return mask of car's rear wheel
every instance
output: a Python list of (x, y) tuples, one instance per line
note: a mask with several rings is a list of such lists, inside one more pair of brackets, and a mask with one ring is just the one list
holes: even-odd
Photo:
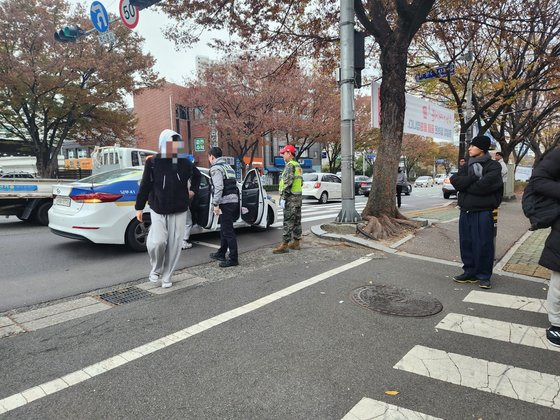
[(33, 212), (33, 220), (37, 223), (44, 226), (48, 226), (49, 222), (48, 216), (48, 212), (52, 205), (52, 201), (43, 201), (37, 206)]
[(128, 226), (125, 233), (125, 242), (128, 247), (132, 250), (136, 252), (144, 252), (147, 250), (146, 245), (148, 235), (151, 222), (145, 213), (144, 216), (144, 220), (141, 224), (136, 218), (131, 221)]
[(444, 192), (443, 195), (444, 199), (449, 199), (450, 197), (450, 193)]
[(369, 191), (365, 191), (364, 194), (365, 197), (369, 197)]
[(326, 204), (328, 201), (328, 194), (325, 190), (320, 196), (319, 200), (318, 200), (320, 204)]

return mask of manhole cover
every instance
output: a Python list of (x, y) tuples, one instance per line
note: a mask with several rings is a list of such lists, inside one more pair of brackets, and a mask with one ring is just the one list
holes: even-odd
[(410, 290), (384, 285), (376, 285), (372, 286), (363, 286), (353, 291), (352, 296), (354, 302), (366, 308), (379, 312), (392, 315), (412, 317), (421, 317), (433, 315), (439, 313), (443, 308), (442, 304), (436, 299), (421, 293)]
[(136, 287), (130, 287), (118, 290), (106, 293), (99, 295), (100, 298), (110, 303), (115, 305), (119, 305), (128, 303), (152, 296), (152, 294), (144, 290), (140, 289)]

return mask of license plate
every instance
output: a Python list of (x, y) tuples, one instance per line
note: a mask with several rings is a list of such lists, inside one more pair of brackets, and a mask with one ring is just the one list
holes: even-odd
[(63, 206), (70, 207), (71, 203), (71, 199), (68, 197), (61, 197), (57, 196), (54, 200), (54, 204), (59, 206)]

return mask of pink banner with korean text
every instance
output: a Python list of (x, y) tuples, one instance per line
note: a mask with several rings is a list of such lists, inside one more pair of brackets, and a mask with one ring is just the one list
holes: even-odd
[[(406, 94), (406, 105), (404, 127), (404, 133), (419, 135), (426, 137), (431, 137), (452, 142), (454, 137), (455, 111), (441, 106), (435, 103), (412, 95)], [(377, 82), (372, 82), (371, 109), (371, 126), (379, 129), (380, 125), (381, 100), (380, 102), (380, 86)]]

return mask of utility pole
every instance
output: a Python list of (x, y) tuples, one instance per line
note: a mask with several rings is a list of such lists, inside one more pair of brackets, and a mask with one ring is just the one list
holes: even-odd
[(354, 11), (353, 0), (340, 0), (340, 80), (341, 106), (341, 152), (342, 192), (342, 208), (335, 221), (341, 223), (357, 223), (361, 218), (355, 209), (354, 182), (354, 124), (355, 120), (354, 105), (354, 85), (355, 81), (354, 58)]
[[(472, 42), (470, 40), (467, 53), (465, 56), (467, 66), (468, 76), (467, 85), (465, 110), (464, 121), (465, 125), (472, 118), (473, 110), (472, 98), (473, 82), (471, 78), (471, 71), (473, 64)], [(470, 124), (467, 129), (464, 139), (460, 146), (459, 154), (459, 158), (465, 158), (467, 154), (468, 145), (471, 141), (473, 137), (473, 124)]]

